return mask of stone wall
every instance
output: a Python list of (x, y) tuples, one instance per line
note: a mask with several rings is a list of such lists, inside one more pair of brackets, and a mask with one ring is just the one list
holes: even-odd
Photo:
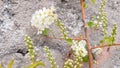
[[(66, 42), (64, 41), (52, 39), (49, 39), (39, 35), (37, 35), (37, 31), (35, 28), (31, 27), (30, 22), (32, 14), (37, 10), (42, 8), (45, 7), (49, 8), (51, 6), (56, 6), (54, 7), (58, 10), (56, 11), (59, 17), (65, 25), (70, 34), (68, 35), (71, 37), (79, 36), (79, 32), (80, 34), (82, 32), (82, 28), (81, 13), (80, 4), (79, 0), (66, 0), (61, 2), (61, 0), (0, 0), (0, 61), (3, 65), (4, 67), (2, 68), (6, 68), (6, 66), (9, 62), (10, 60), (15, 59), (15, 63), (13, 67), (14, 68), (25, 68), (30, 62), (28, 58), (29, 58), (27, 52), (27, 51), (24, 40), (24, 35), (28, 34), (33, 40), (34, 41), (35, 49), (38, 54), (37, 58), (40, 60), (45, 61), (46, 67), (44, 68), (49, 68), (50, 64), (47, 59), (46, 60), (45, 54), (42, 48), (46, 45), (50, 47), (50, 49), (55, 57), (56, 59), (57, 64), (62, 68), (62, 66), (64, 62), (65, 55), (68, 51), (68, 46)], [(114, 23), (117, 23), (118, 28), (117, 33), (117, 41), (115, 42), (120, 42), (120, 0), (107, 0), (106, 9), (104, 9), (108, 12), (109, 26), (108, 32), (110, 32), (112, 27)], [(120, 68), (120, 51), (117, 46), (113, 52), (111, 56), (102, 64), (94, 67), (97, 68)], [(91, 16), (96, 15), (98, 11), (100, 3), (101, 0), (97, 0), (96, 4), (94, 5), (89, 2), (88, 3), (88, 8), (86, 8), (86, 21), (89, 21), (91, 18)], [(90, 33), (91, 40), (91, 44), (96, 44), (102, 37), (101, 38), (102, 34), (100, 31), (96, 31), (91, 34)], [(59, 38), (59, 31), (53, 26), (54, 27), (50, 27), (55, 31), (57, 31), (55, 33)], [(101, 59), (103, 59), (102, 57), (101, 55)]]

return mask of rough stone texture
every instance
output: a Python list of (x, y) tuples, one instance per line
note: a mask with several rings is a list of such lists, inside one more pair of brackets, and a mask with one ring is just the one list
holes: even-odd
[[(53, 5), (57, 10), (59, 17), (65, 25), (70, 34), (68, 35), (72, 37), (78, 36), (80, 32), (82, 32), (81, 26), (82, 28), (81, 13), (80, 4), (79, 0), (66, 0), (63, 2), (60, 1), (62, 0), (0, 0), (0, 61), (3, 65), (3, 68), (6, 68), (6, 65), (11, 61), (9, 60), (15, 59), (15, 63), (13, 67), (14, 68), (25, 68), (30, 62), (28, 58), (27, 50), (24, 41), (24, 35), (27, 34), (32, 38), (34, 43), (36, 52), (38, 53), (37, 58), (38, 59), (44, 61), (45, 61), (46, 67), (44, 68), (50, 68), (50, 64), (45, 56), (45, 53), (42, 48), (45, 46), (45, 45), (50, 47), (50, 49), (56, 60), (56, 61), (60, 68), (62, 68), (62, 66), (64, 62), (65, 55), (68, 51), (69, 50), (66, 42), (65, 41), (50, 39), (47, 38), (36, 34), (37, 30), (34, 28), (30, 26), (30, 22), (32, 14), (37, 10), (42, 8), (43, 7), (48, 7), (48, 8)], [(112, 25), (115, 23), (119, 24), (118, 25), (117, 40), (116, 42), (120, 42), (120, 19), (119, 20), (120, 14), (120, 0), (108, 0), (106, 6), (106, 10), (108, 13), (109, 24), (109, 28), (108, 33), (112, 29)], [(120, 52), (119, 47), (116, 47), (114, 51), (112, 49), (110, 52), (106, 53), (106, 49), (105, 52), (104, 56), (102, 55), (99, 56), (98, 59), (99, 61), (99, 58), (104, 60), (104, 64), (103, 62), (95, 66), (94, 68), (120, 68)], [(96, 4), (94, 5), (92, 5), (89, 1), (88, 4), (89, 5), (88, 8), (86, 10), (86, 22), (90, 20), (92, 15), (97, 15), (97, 14), (101, 0), (97, 0)], [(96, 31), (91, 34), (90, 33), (91, 40), (91, 44), (97, 44), (98, 41), (96, 40), (100, 40), (102, 38), (102, 34), (100, 31)], [(59, 37), (59, 31), (57, 31), (56, 27), (50, 27), (55, 31), (56, 36)], [(110, 55), (108, 54), (113, 54), (106, 60), (105, 61), (106, 57), (105, 56)], [(83, 68), (87, 68), (86, 66)]]

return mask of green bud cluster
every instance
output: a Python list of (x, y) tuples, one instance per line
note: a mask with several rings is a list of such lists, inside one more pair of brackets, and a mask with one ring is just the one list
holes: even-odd
[[(82, 68), (82, 64), (79, 62), (84, 62), (83, 59), (82, 55), (79, 54), (80, 55), (75, 55), (74, 54), (75, 58), (74, 64), (75, 62), (74, 68)], [(80, 53), (82, 54), (82, 52)]]
[(73, 60), (69, 59), (65, 62), (64, 67), (65, 68), (73, 68)]
[(117, 25), (115, 24), (114, 23), (113, 28), (111, 33), (112, 41), (112, 45), (115, 41), (115, 39), (117, 32)]
[(92, 19), (89, 23), (88, 21), (88, 25), (89, 27), (100, 28), (98, 27), (104, 28), (102, 30), (105, 37), (106, 35), (107, 28), (108, 24), (108, 21), (107, 14), (104, 9), (105, 8), (106, 0), (102, 0), (101, 3), (98, 14), (96, 17), (92, 17)]
[[(64, 68), (82, 68), (82, 64), (80, 64), (81, 61), (79, 61), (80, 60), (80, 58), (75, 58), (75, 61), (74, 60), (69, 59), (65, 62), (65, 64), (64, 64)], [(81, 59), (83, 59), (81, 58)]]
[(26, 35), (25, 37), (25, 41), (28, 49), (28, 52), (30, 56), (32, 62), (34, 63), (35, 61), (36, 53), (34, 49), (33, 43), (30, 37)]
[(75, 63), (74, 68), (82, 68), (82, 64), (79, 63), (82, 62), (83, 62), (83, 58), (79, 56), (75, 56)]
[(65, 40), (67, 39), (67, 34), (65, 26), (63, 25), (59, 19), (56, 20), (57, 25), (60, 29), (61, 33), (62, 33)]
[(104, 43), (111, 45), (114, 44), (117, 31), (117, 25), (115, 24), (114, 23), (112, 31), (110, 36), (105, 36), (103, 40), (99, 40), (101, 41), (99, 42), (103, 44)]
[(47, 57), (51, 65), (51, 68), (58, 68), (58, 66), (57, 66), (55, 61), (48, 47), (46, 46), (43, 48), (47, 55)]
[(78, 62), (82, 62), (83, 61), (83, 57), (82, 57), (79, 55), (75, 55), (76, 61)]
[[(96, 18), (98, 23), (96, 23), (96, 27), (101, 27), (105, 28), (106, 31), (108, 24), (107, 14), (104, 10), (106, 2), (106, 0), (102, 0), (99, 10), (98, 15)], [(103, 31), (104, 31), (104, 30), (103, 29)]]
[(98, 21), (102, 22), (102, 24), (101, 24), (103, 28), (102, 30), (105, 38), (107, 32), (105, 31), (107, 31), (108, 21), (107, 14), (104, 10), (106, 2), (106, 0), (102, 0), (101, 5), (99, 11), (98, 17)]

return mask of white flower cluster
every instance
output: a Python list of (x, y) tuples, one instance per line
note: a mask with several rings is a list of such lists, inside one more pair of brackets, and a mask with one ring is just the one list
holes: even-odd
[(98, 27), (102, 27), (103, 23), (96, 20), (94, 20), (93, 23)]
[(77, 41), (73, 40), (73, 45), (71, 47), (75, 53), (75, 55), (82, 57), (84, 57), (88, 54), (87, 50), (85, 46), (86, 46), (86, 41), (85, 40)]
[(32, 26), (36, 27), (38, 30), (38, 34), (42, 34), (42, 30), (43, 31), (46, 29), (44, 28), (49, 28), (50, 25), (54, 22), (55, 22), (55, 21), (58, 17), (57, 18), (57, 14), (54, 13), (55, 11), (54, 7), (52, 7), (49, 9), (44, 8), (39, 10), (35, 12), (32, 16), (31, 22)]
[(99, 12), (99, 14), (96, 18), (96, 20), (93, 20), (93, 22), (96, 26), (97, 24), (97, 27), (102, 27), (106, 25), (107, 23), (107, 18), (106, 14), (108, 13), (103, 12)]
[(99, 10), (98, 15), (97, 15), (95, 20), (93, 20), (93, 23), (98, 27), (105, 27), (103, 28), (107, 27), (108, 21), (107, 13), (104, 11), (105, 6), (106, 2), (106, 0), (102, 0), (101, 3)]
[(96, 48), (92, 50), (92, 53), (95, 55), (99, 55), (102, 51), (102, 49), (100, 48)]

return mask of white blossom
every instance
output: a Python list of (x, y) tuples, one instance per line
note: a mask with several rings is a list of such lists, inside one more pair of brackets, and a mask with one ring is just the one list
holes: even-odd
[(93, 22), (94, 24), (98, 24), (98, 21), (94, 20)]
[(100, 48), (96, 48), (92, 50), (92, 53), (96, 55), (99, 55), (102, 51), (102, 49)]
[(85, 47), (86, 45), (86, 41), (85, 40), (77, 41), (73, 40), (73, 45), (71, 47), (75, 53), (75, 55), (78, 55), (82, 57), (85, 57), (88, 53)]
[(52, 7), (49, 9), (44, 8), (37, 11), (32, 15), (31, 24), (33, 26), (37, 28), (38, 30), (38, 34), (41, 34), (42, 32), (45, 28), (49, 28), (49, 27), (57, 18), (57, 14), (54, 13), (55, 11), (54, 7)]
[(103, 23), (99, 21), (95, 20), (92, 22), (100, 27), (102, 27)]

